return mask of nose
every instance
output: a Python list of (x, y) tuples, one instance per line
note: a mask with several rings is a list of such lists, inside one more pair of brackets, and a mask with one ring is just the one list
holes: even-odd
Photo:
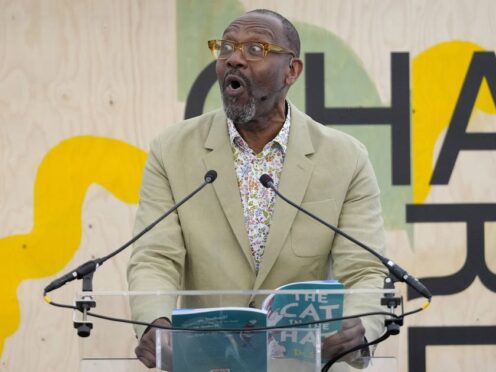
[(226, 64), (230, 67), (234, 67), (238, 68), (246, 66), (247, 62), (243, 54), (242, 48), (238, 46), (233, 52), (226, 60)]

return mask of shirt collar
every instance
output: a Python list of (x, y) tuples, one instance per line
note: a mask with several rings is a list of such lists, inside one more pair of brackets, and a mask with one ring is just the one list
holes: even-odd
[[(286, 151), (289, 138), (289, 134), (291, 118), (291, 110), (289, 104), (286, 103), (287, 113), (285, 121), (281, 129), (274, 139), (268, 143), (275, 143), (279, 144), (284, 154)], [(232, 120), (228, 118), (227, 120), (228, 126), (228, 131), (231, 145), (235, 146), (243, 150), (247, 150), (250, 148), (248, 146), (237, 130)]]

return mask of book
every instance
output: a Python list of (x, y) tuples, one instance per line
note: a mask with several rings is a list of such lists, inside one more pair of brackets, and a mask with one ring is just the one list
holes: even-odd
[[(321, 320), (338, 318), (342, 317), (344, 293), (321, 293), (317, 291), (312, 293), (298, 294), (272, 294), (267, 297), (262, 304), (262, 309), (267, 311), (267, 326), (287, 326)], [(324, 323), (292, 329), (271, 331), (268, 335), (268, 352), (269, 358), (292, 358), (313, 363), (316, 362), (316, 332), (307, 330), (310, 328), (320, 327), (322, 339), (341, 330), (341, 321), (330, 321)], [(335, 280), (296, 282), (281, 286), (277, 290), (344, 290), (343, 284)], [(327, 362), (323, 358), (321, 362)]]
[(171, 319), (173, 327), (197, 329), (218, 329), (225, 328), (242, 330), (229, 332), (225, 331), (210, 332), (192, 331), (173, 331), (172, 336), (172, 360), (174, 372), (202, 371), (207, 372), (263, 372), (267, 370), (267, 335), (265, 331), (256, 332), (245, 332), (254, 328), (266, 327), (267, 312), (261, 309), (237, 307), (221, 307), (223, 308), (175, 309), (172, 314)]

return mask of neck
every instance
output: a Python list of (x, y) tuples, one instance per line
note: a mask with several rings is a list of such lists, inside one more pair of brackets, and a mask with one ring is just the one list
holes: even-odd
[(268, 113), (266, 115), (258, 116), (251, 121), (243, 124), (235, 124), (238, 131), (241, 136), (255, 153), (261, 152), (267, 143), (268, 143), (275, 138), (281, 129), (286, 119), (286, 110), (285, 101), (284, 101), (275, 107)]

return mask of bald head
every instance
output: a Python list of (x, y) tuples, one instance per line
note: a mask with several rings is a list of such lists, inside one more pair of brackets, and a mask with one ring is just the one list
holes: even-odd
[(271, 10), (265, 9), (257, 9), (246, 13), (247, 14), (261, 14), (269, 16), (274, 18), (278, 20), (282, 25), (283, 31), (288, 47), (295, 52), (297, 58), (300, 56), (300, 38), (298, 32), (292, 23), (286, 18), (280, 14)]
[(273, 34), (270, 35), (272, 40), (277, 41), (283, 46), (292, 50), (297, 58), (299, 58), (300, 52), (300, 40), (298, 32), (292, 23), (284, 17), (278, 13), (267, 9), (257, 9), (248, 12), (236, 19), (228, 26), (224, 32), (225, 35), (230, 29), (236, 29), (238, 22), (247, 18), (256, 17), (265, 18), (271, 21)]

